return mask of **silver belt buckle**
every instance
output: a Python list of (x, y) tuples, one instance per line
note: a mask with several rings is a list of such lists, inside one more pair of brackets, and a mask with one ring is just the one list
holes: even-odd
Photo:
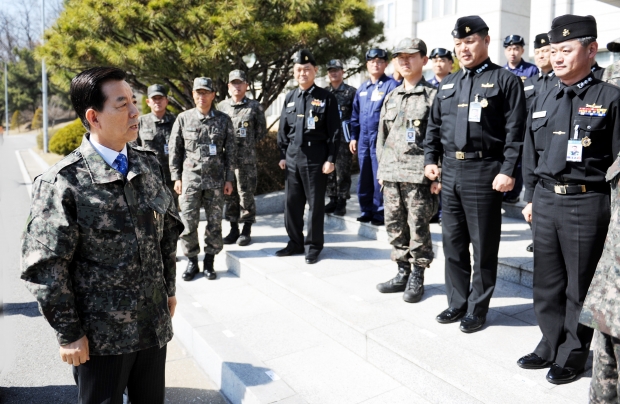
[(465, 152), (459, 151), (458, 151), (454, 154), (456, 155), (456, 159), (463, 160), (465, 159)]
[(554, 192), (557, 194), (566, 194), (566, 186), (564, 185), (555, 185), (554, 188)]

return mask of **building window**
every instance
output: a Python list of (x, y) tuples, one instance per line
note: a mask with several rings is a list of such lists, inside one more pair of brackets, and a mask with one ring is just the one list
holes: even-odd
[(421, 20), (428, 20), (456, 14), (456, 0), (420, 0), (421, 10)]
[(383, 22), (386, 29), (391, 29), (395, 27), (395, 5), (394, 1), (370, 0), (370, 4), (375, 6), (375, 21), (379, 22)]

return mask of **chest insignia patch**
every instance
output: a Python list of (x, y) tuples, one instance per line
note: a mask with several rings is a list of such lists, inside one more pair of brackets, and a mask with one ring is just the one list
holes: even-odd
[(602, 117), (606, 116), (606, 113), (607, 109), (603, 108), (602, 109), (602, 105), (588, 104), (587, 103), (585, 107), (579, 107), (578, 111), (578, 115), (587, 116), (593, 116)]
[(316, 107), (323, 107), (325, 106), (325, 102), (317, 99), (313, 99), (310, 104)]
[(484, 88), (492, 88), (494, 87), (494, 83), (488, 83), (484, 84), (485, 83), (481, 84), (481, 87)]

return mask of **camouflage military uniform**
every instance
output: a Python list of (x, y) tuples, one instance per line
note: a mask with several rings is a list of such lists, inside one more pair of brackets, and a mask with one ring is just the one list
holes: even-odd
[(611, 218), (603, 252), (599, 261), (585, 300), (579, 320), (583, 324), (596, 330), (594, 342), (594, 358), (590, 391), (590, 403), (616, 403), (620, 401), (620, 388), (618, 376), (618, 368), (620, 360), (620, 251), (617, 247), (620, 243), (620, 189), (618, 182), (620, 178), (620, 156), (607, 171), (606, 179), (611, 182)]
[(174, 183), (170, 178), (170, 174), (168, 154), (168, 144), (171, 130), (175, 120), (175, 115), (167, 111), (161, 120), (153, 112), (139, 117), (139, 129), (138, 138), (135, 144), (149, 150), (154, 151), (160, 164), (164, 170), (166, 183), (175, 198), (175, 202), (178, 206), (178, 195), (174, 190)]
[(169, 191), (164, 185), (162, 170), (153, 152), (127, 146), (129, 169), (126, 181), (123, 175), (109, 166), (84, 136), (80, 147), (35, 180), (30, 214), (22, 240), (22, 278), (39, 302), (40, 311), (55, 330), (59, 344), (64, 345), (88, 336), (90, 355), (115, 355), (133, 352), (155, 346), (162, 347), (172, 338), (173, 333), (167, 298), (175, 295), (176, 245), (182, 226)]
[(620, 87), (620, 61), (617, 61), (605, 68), (601, 78), (601, 80), (615, 85)]
[(225, 196), (226, 208), (225, 219), (231, 222), (250, 223), (255, 223), (256, 209), (254, 195), (256, 191), (257, 178), (256, 155), (256, 144), (265, 137), (267, 132), (265, 116), (263, 108), (259, 102), (245, 97), (240, 103), (233, 103), (233, 99), (228, 99), (218, 104), (218, 109), (229, 115), (232, 120), (236, 133), (237, 149), (237, 168), (235, 172), (235, 181), (232, 195)]
[[(207, 222), (204, 239), (206, 254), (216, 255), (223, 247), (221, 222), (224, 201), (223, 196), (224, 181), (233, 181), (236, 167), (236, 144), (232, 122), (228, 115), (212, 108), (208, 115), (203, 115), (195, 108), (179, 114), (176, 120), (170, 136), (169, 151), (171, 177), (173, 181), (182, 180), (182, 193), (179, 199), (185, 229), (180, 238), (184, 254), (190, 258), (198, 255), (200, 250), (197, 231), (201, 206), (205, 210)], [(212, 145), (215, 145), (215, 155), (211, 154)]]
[(437, 90), (423, 79), (413, 88), (406, 91), (403, 83), (386, 96), (381, 113), (377, 143), (377, 152), (379, 163), (377, 178), (383, 181), (385, 223), (389, 240), (393, 247), (391, 259), (398, 262), (409, 262), (424, 268), (429, 266), (433, 259), (432, 245), (429, 224), (438, 207), (438, 196), (430, 193), (430, 182), (424, 175), (424, 155), (423, 142), (431, 106)]
[[(334, 171), (328, 175), (326, 196), (333, 197), (350, 199), (352, 154), (349, 148), (349, 143), (345, 139), (342, 131), (341, 139)], [(348, 121), (351, 117), (353, 100), (357, 89), (344, 83), (342, 83), (337, 89), (333, 89), (330, 84), (324, 88), (328, 90), (337, 98), (341, 121)]]

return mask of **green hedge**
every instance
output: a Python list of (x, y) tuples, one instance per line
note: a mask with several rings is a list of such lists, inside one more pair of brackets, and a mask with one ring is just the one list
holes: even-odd
[(49, 150), (50, 152), (62, 155), (67, 155), (80, 146), (83, 136), (86, 131), (79, 119), (77, 119), (66, 126), (59, 129), (49, 141)]

